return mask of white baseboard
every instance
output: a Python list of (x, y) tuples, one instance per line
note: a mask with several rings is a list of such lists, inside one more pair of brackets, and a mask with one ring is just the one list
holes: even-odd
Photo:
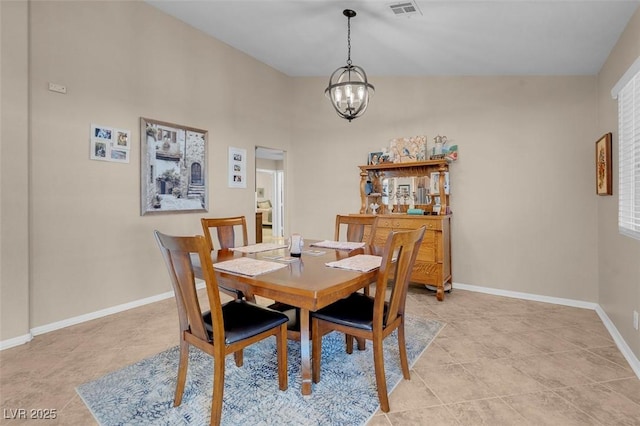
[(459, 283), (454, 283), (454, 288), (495, 295), (526, 300), (536, 301), (560, 305), (574, 307), (589, 309), (595, 309), (599, 306), (597, 303), (580, 301), (578, 300), (552, 297), (533, 294), (499, 289), (478, 286)]
[(110, 315), (166, 299), (171, 297), (175, 294), (171, 291), (164, 293), (119, 305), (82, 315), (74, 317), (42, 326), (32, 328), (31, 333), (35, 336), (81, 323)]
[(13, 338), (0, 341), (0, 351), (24, 344), (29, 342), (33, 339), (33, 335), (30, 333), (24, 335)]
[(561, 305), (595, 310), (601, 319), (621, 352), (638, 378), (640, 379), (640, 360), (634, 354), (613, 323), (599, 304), (595, 303), (576, 300), (544, 296), (527, 293), (518, 292), (458, 283), (453, 284), (454, 289), (461, 289), (470, 291), (521, 299)]
[[(39, 335), (88, 321), (128, 310), (166, 299), (174, 297), (174, 291), (168, 292), (119, 305), (71, 318), (41, 326), (32, 328), (29, 334), (6, 340), (0, 341), (0, 350), (6, 349), (26, 343), (32, 340), (33, 336)], [(196, 286), (197, 290), (205, 287), (204, 281), (199, 281)]]
[(632, 351), (604, 310), (599, 305), (595, 310), (598, 315), (599, 315), (605, 326), (611, 335), (619, 349), (639, 379), (640, 379), (640, 361)]

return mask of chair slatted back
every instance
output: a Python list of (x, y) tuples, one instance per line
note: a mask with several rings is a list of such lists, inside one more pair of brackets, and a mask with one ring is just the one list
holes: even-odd
[(376, 216), (346, 215), (337, 215), (336, 217), (334, 241), (340, 241), (340, 233), (342, 225), (346, 225), (346, 241), (351, 242), (363, 242), (368, 227), (369, 235), (372, 235), (371, 232)]
[[(374, 305), (374, 326), (382, 329), (384, 325), (392, 322), (400, 315), (404, 314), (407, 291), (411, 274), (426, 228), (423, 226), (415, 230), (390, 232), (384, 248), (382, 261), (376, 284), (376, 291)], [(391, 282), (391, 293), (385, 318), (384, 311), (387, 284)]]
[(204, 323), (198, 298), (191, 256), (192, 253), (197, 254), (199, 257), (206, 286), (212, 320), (214, 340), (221, 339), (221, 344), (224, 345), (224, 329), (220, 297), (208, 246), (203, 236), (183, 237), (176, 237), (163, 234), (156, 230), (154, 234), (161, 251), (170, 276), (175, 295), (178, 311), (181, 333), (186, 332), (205, 342), (210, 342)]
[(216, 228), (217, 237), (220, 245), (219, 249), (227, 249), (235, 247), (236, 227), (240, 226), (243, 240), (242, 241), (244, 246), (248, 245), (248, 237), (246, 220), (244, 216), (240, 216), (238, 217), (216, 218), (202, 218), (201, 221), (204, 235), (210, 251), (214, 250), (213, 240), (211, 234), (212, 228)]

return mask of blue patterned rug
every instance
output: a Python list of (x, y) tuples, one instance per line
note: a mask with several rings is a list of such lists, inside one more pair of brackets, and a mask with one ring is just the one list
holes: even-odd
[[(333, 332), (323, 337), (321, 382), (312, 386), (312, 396), (302, 396), (300, 389), (300, 342), (288, 341), (288, 391), (278, 390), (276, 349), (275, 338), (269, 338), (244, 349), (244, 367), (236, 367), (232, 355), (226, 357), (225, 383), (222, 420), (222, 425), (363, 425), (372, 417), (379, 407), (377, 395), (371, 342), (367, 342), (367, 349), (363, 351), (354, 350), (352, 355), (345, 354), (344, 335)], [(179, 350), (178, 346), (91, 382), (78, 386), (77, 391), (100, 425), (209, 425), (212, 386), (212, 358), (196, 349), (191, 348), (186, 386), (181, 406), (173, 407)], [(407, 317), (405, 325), (409, 363), (412, 366), (443, 326), (436, 321), (415, 317)], [(389, 393), (402, 379), (395, 332), (384, 341), (385, 366)]]

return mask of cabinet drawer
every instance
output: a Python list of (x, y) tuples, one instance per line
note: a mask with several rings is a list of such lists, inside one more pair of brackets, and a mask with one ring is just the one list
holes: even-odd
[(394, 223), (398, 224), (398, 221), (394, 219), (389, 218), (385, 218), (379, 217), (378, 220), (377, 227), (380, 228), (387, 228), (391, 229), (394, 227)]
[(419, 226), (425, 225), (427, 230), (442, 230), (443, 225), (442, 224), (442, 220), (425, 220), (427, 221), (423, 221), (423, 223)]
[(435, 219), (430, 219), (426, 217), (422, 216), (411, 217), (407, 216), (397, 217), (398, 218), (390, 217), (379, 217), (377, 227), (393, 230), (400, 230), (417, 229), (425, 225), (427, 229), (436, 230), (442, 230), (443, 226), (442, 224), (443, 220), (439, 218)]

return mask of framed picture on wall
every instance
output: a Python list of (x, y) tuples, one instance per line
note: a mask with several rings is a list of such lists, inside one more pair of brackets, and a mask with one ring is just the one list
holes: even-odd
[(207, 138), (209, 133), (204, 130), (141, 117), (141, 215), (156, 213), (195, 212), (208, 212)]
[(110, 161), (116, 162), (129, 163), (129, 155), (130, 151), (127, 149), (120, 149), (112, 147), (109, 154), (110, 156)]
[(228, 186), (231, 188), (247, 188), (246, 177), (247, 175), (246, 170), (247, 164), (246, 153), (246, 149), (229, 147), (229, 151)]
[(107, 158), (109, 147), (109, 142), (101, 139), (96, 138), (92, 138), (90, 148), (90, 159), (97, 160), (108, 161), (108, 156)]
[(113, 145), (115, 149), (130, 149), (130, 132), (127, 130), (115, 129), (114, 134), (115, 132), (114, 142), (113, 140)]
[(612, 133), (607, 133), (598, 140), (596, 142), (596, 191), (597, 195), (612, 195)]
[(110, 127), (92, 124), (90, 138), (90, 159), (95, 160), (125, 163), (129, 163), (129, 145), (130, 131), (126, 130), (114, 129)]
[(105, 141), (110, 141), (112, 140), (113, 128), (97, 125), (92, 125), (92, 138), (93, 138)]

